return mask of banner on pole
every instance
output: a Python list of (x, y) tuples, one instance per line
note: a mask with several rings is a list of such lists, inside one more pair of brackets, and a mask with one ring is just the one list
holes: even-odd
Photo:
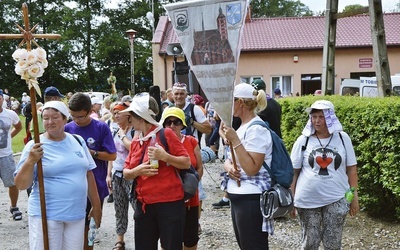
[(248, 5), (248, 0), (242, 0), (230, 1), (224, 0), (194, 0), (169, 4), (164, 6), (167, 11), (173, 27), (182, 47), (184, 53), (188, 61), (190, 66), (207, 98), (225, 124), (232, 125), (232, 116), (233, 94), (234, 87), (241, 46), (240, 47), (241, 36), (244, 25), (244, 21)]

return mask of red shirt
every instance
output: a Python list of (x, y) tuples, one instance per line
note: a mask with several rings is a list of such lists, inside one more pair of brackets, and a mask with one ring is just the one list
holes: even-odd
[[(191, 136), (184, 136), (183, 144), (188, 153), (190, 158), (191, 164), (196, 170), (197, 168), (197, 159), (195, 155), (194, 150), (198, 145), (198, 143), (197, 139)], [(198, 189), (196, 193), (188, 202), (185, 203), (186, 207), (192, 207), (199, 206), (200, 204), (199, 200)]]
[[(165, 162), (159, 160), (159, 165), (158, 174), (150, 177), (146, 176), (140, 176), (136, 178), (137, 185), (136, 189), (137, 195), (137, 199), (144, 204), (151, 204), (163, 202), (170, 202), (183, 199), (183, 189), (181, 181), (176, 172), (176, 168), (171, 165), (167, 166)], [(144, 141), (142, 146), (137, 138), (132, 141), (129, 154), (125, 161), (124, 168), (133, 169), (142, 163), (140, 160), (144, 154), (143, 161), (144, 162), (149, 161), (147, 150), (150, 140)], [(169, 154), (176, 156), (188, 156), (187, 152), (180, 140), (172, 130), (168, 128), (164, 129), (164, 133), (169, 149)], [(159, 137), (159, 132), (157, 132), (157, 141), (160, 146), (163, 147)], [(156, 128), (154, 125), (149, 132), (150, 132)]]

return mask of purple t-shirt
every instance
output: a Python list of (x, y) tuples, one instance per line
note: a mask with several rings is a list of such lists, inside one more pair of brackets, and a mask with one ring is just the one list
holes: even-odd
[[(82, 127), (78, 126), (75, 122), (71, 122), (65, 125), (65, 131), (72, 134), (77, 134), (83, 137), (89, 149), (97, 151), (104, 151), (110, 153), (116, 153), (116, 150), (112, 135), (110, 130), (106, 123), (92, 119), (91, 123), (89, 125)], [(106, 181), (107, 174), (108, 162), (103, 160), (94, 159), (97, 167), (92, 170), (95, 178), (100, 199), (103, 200), (109, 193)]]

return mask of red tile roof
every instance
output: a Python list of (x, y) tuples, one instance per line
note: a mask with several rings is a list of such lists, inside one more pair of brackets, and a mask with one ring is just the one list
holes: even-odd
[[(309, 49), (322, 49), (324, 40), (325, 17), (286, 17), (284, 18), (255, 18), (250, 21), (245, 23), (244, 32), (242, 39), (242, 51), (290, 50)], [(336, 48), (372, 47), (369, 15), (358, 15), (338, 19), (337, 27)], [(171, 43), (179, 43), (168, 17), (162, 16), (159, 21), (153, 43), (161, 43), (161, 48), (159, 53), (166, 53), (166, 46)], [(384, 21), (386, 36), (386, 41), (388, 46), (400, 46), (400, 13), (388, 13), (384, 15)]]

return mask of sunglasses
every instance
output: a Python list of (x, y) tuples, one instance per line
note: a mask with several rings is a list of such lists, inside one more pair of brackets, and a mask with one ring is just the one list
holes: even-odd
[(169, 120), (165, 120), (164, 125), (167, 126), (171, 126), (173, 123), (175, 126), (179, 126), (182, 125), (182, 121), (178, 119), (174, 120), (167, 119)]

